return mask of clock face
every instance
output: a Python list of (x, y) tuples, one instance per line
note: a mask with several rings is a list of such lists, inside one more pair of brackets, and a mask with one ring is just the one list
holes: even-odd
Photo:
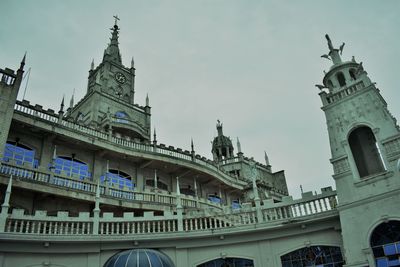
[(115, 80), (120, 83), (122, 84), (126, 82), (126, 78), (122, 73), (118, 72), (115, 74)]

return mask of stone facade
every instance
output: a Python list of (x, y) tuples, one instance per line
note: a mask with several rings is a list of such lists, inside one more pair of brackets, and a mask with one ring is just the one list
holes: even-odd
[(177, 267), (232, 266), (374, 266), (377, 259), (390, 261), (394, 267), (396, 254), (376, 256), (380, 245), (372, 244), (374, 231), (378, 226), (400, 221), (399, 203), (400, 179), (398, 164), (400, 153), (400, 131), (378, 90), (370, 80), (362, 65), (354, 60), (342, 63), (341, 54), (343, 47), (336, 49), (327, 35), (329, 55), (324, 55), (332, 60), (333, 65), (324, 77), (320, 95), (327, 121), (337, 193), (331, 188), (322, 188), (320, 193), (306, 192), (297, 200), (288, 195), (284, 171), (273, 172), (266, 154), (264, 165), (242, 154), (238, 139), (238, 153), (234, 154), (232, 140), (222, 134), (222, 122), (217, 124), (218, 135), (212, 145), (213, 160), (197, 155), (193, 148), (189, 151), (157, 143), (155, 132), (152, 140), (149, 99), (143, 107), (134, 103), (135, 68), (132, 60), (130, 69), (122, 65), (118, 45), (119, 26), (114, 25), (110, 43), (104, 53), (103, 61), (95, 68), (93, 63), (89, 73), (87, 93), (85, 97), (65, 110), (63, 99), (58, 113), (16, 98), (22, 77), (25, 58), (16, 73), (10, 69), (0, 70), (0, 112), (2, 119), (0, 126), (0, 184), (2, 209), (0, 215), (0, 266), (103, 266), (108, 259), (122, 250), (140, 248), (158, 249), (167, 255)]

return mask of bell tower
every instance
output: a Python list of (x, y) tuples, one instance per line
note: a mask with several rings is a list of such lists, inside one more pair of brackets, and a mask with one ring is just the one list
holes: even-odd
[(369, 237), (372, 226), (385, 218), (400, 217), (400, 210), (397, 205), (400, 201), (400, 174), (396, 165), (400, 157), (400, 130), (395, 119), (389, 111), (386, 103), (375, 84), (370, 79), (361, 62), (356, 62), (354, 57), (349, 61), (342, 61), (342, 55), (344, 43), (338, 49), (334, 47), (330, 38), (326, 35), (329, 53), (321, 56), (331, 61), (332, 65), (323, 78), (323, 85), (316, 85), (321, 91), (322, 109), (325, 113), (329, 137), (334, 175), (338, 197), (343, 239), (347, 266), (373, 266), (374, 264), (369, 243)]
[(111, 29), (111, 35), (110, 42), (104, 52), (102, 62), (96, 67), (93, 60), (89, 72), (87, 89), (86, 94), (83, 99), (69, 109), (67, 113), (68, 119), (77, 123), (108, 132), (117, 137), (140, 142), (150, 142), (151, 116), (151, 110), (148, 97), (145, 102), (145, 106), (140, 106), (135, 103), (135, 70), (133, 57), (129, 68), (123, 65), (118, 41), (120, 28), (117, 23), (119, 18), (114, 15), (115, 21), (114, 25)]

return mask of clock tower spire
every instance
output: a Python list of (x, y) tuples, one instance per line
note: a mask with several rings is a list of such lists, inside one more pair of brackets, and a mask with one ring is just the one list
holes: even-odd
[(103, 61), (109, 61), (122, 65), (122, 62), (120, 53), (118, 45), (119, 44), (118, 40), (118, 36), (120, 28), (118, 27), (117, 22), (119, 20), (118, 16), (114, 16), (115, 20), (115, 24), (114, 25), (110, 30), (112, 31), (112, 35), (110, 39), (110, 42), (104, 52)]
[[(103, 129), (109, 133), (112, 128), (112, 134), (121, 137), (142, 142), (148, 142), (150, 139), (150, 108), (146, 102), (146, 107), (138, 105), (134, 102), (135, 86), (135, 68), (133, 62), (128, 66), (123, 65), (119, 49), (119, 40), (118, 42), (120, 28), (117, 24), (119, 18), (114, 15), (115, 21), (114, 26), (111, 28), (112, 34), (110, 42), (104, 52), (103, 61), (96, 67), (93, 63), (89, 71), (87, 92), (84, 98), (77, 103), (73, 108), (71, 114), (74, 119), (77, 116), (83, 117), (80, 121), (85, 124), (99, 129)], [(111, 117), (106, 115), (111, 113)]]

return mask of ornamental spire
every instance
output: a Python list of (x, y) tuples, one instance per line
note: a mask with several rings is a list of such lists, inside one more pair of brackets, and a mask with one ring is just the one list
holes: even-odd
[[(345, 43), (342, 43), (342, 44), (339, 49), (335, 48), (334, 47), (330, 38), (328, 34), (326, 34), (325, 37), (327, 40), (329, 51), (329, 53), (327, 54), (322, 55), (321, 57), (330, 60), (332, 60), (333, 64), (336, 65), (342, 63), (341, 57), (339, 56), (342, 54)], [(340, 55), (339, 54), (340, 51)]]
[(107, 48), (104, 53), (103, 60), (103, 61), (108, 60), (119, 64), (123, 64), (122, 63), (121, 57), (118, 45), (119, 44), (118, 40), (118, 36), (120, 28), (118, 27), (117, 22), (119, 20), (118, 16), (114, 16), (115, 20), (115, 24), (114, 25), (110, 30), (112, 31), (112, 35), (110, 39), (110, 42)]

